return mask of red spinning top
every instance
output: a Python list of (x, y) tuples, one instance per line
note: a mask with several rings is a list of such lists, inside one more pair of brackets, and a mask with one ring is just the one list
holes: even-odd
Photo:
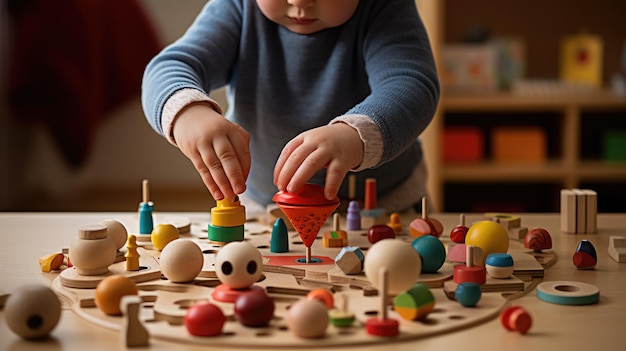
[(307, 249), (306, 263), (310, 263), (310, 249), (321, 228), (329, 216), (340, 205), (338, 196), (331, 200), (326, 199), (324, 195), (324, 189), (321, 185), (307, 183), (298, 191), (294, 193), (290, 193), (281, 191), (274, 195), (273, 200), (286, 215), (303, 242)]

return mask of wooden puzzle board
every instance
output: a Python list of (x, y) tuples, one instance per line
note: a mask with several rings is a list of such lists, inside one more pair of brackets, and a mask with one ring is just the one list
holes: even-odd
[[(149, 242), (140, 243), (143, 247), (141, 253), (143, 258), (150, 260), (150, 269), (140, 273), (151, 276), (147, 279), (134, 277), (144, 302), (140, 311), (140, 318), (150, 333), (151, 337), (175, 342), (229, 347), (302, 347), (339, 346), (395, 342), (423, 338), (471, 327), (497, 317), (500, 311), (516, 293), (520, 293), (518, 283), (515, 291), (499, 290), (484, 292), (476, 307), (466, 308), (448, 297), (444, 288), (452, 276), (452, 263), (447, 263), (435, 274), (423, 274), (419, 280), (429, 287), (435, 298), (435, 308), (425, 319), (418, 321), (405, 321), (389, 307), (388, 316), (400, 321), (400, 334), (394, 338), (384, 338), (367, 335), (364, 326), (366, 320), (376, 316), (379, 299), (374, 288), (370, 286), (364, 274), (346, 275), (334, 265), (298, 264), (283, 266), (264, 266), (264, 275), (257, 285), (264, 287), (275, 302), (275, 315), (269, 326), (261, 328), (245, 327), (234, 319), (233, 304), (213, 301), (211, 293), (219, 283), (212, 264), (220, 246), (209, 242), (206, 236), (206, 223), (192, 223), (189, 233), (180, 236), (196, 241), (203, 251), (205, 260), (202, 272), (193, 283), (177, 284), (161, 278), (153, 278), (158, 270), (158, 251), (154, 250)], [(329, 289), (348, 298), (348, 307), (355, 315), (357, 320), (351, 328), (339, 328), (329, 325), (324, 337), (317, 339), (305, 339), (294, 337), (287, 327), (285, 317), (288, 307), (305, 296), (308, 291), (320, 287)], [(123, 324), (123, 317), (106, 315), (95, 307), (93, 300), (95, 289), (64, 286), (61, 275), (53, 283), (53, 288), (76, 315), (99, 326), (114, 330), (120, 330)], [(187, 307), (200, 300), (208, 300), (221, 307), (227, 318), (222, 335), (215, 337), (197, 337), (189, 335), (182, 322)], [(533, 289), (543, 276), (543, 266), (524, 248), (521, 242), (512, 240), (509, 251), (516, 259), (516, 269), (528, 283), (524, 284), (524, 290)], [(268, 248), (272, 229), (258, 222), (246, 223), (246, 240), (258, 248), (264, 257), (273, 255)], [(370, 245), (364, 231), (349, 232), (349, 246), (359, 246), (366, 255)], [(312, 248), (313, 256), (322, 256), (334, 259), (341, 248), (323, 248), (320, 233)], [(282, 255), (303, 256), (305, 249), (295, 232), (290, 233), (290, 251)], [(396, 239), (410, 242), (414, 239), (405, 233)], [(114, 265), (110, 270), (122, 274), (137, 274), (121, 270)], [(550, 263), (557, 259), (548, 253), (541, 256)], [(442, 240), (446, 245), (450, 240), (444, 236)], [(81, 280), (80, 276), (70, 275), (74, 279)]]

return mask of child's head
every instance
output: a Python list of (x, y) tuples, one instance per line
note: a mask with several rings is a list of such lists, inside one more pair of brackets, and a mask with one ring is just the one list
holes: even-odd
[(303, 34), (311, 34), (329, 28), (340, 26), (350, 19), (357, 7), (359, 0), (256, 0), (260, 9), (267, 18), (276, 23), (285, 27), (294, 33)]

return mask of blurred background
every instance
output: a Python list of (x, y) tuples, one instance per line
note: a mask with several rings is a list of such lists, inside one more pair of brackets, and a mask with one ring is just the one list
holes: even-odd
[[(437, 116), (423, 137), (430, 174), (429, 187), (436, 210), (454, 212), (506, 211), (553, 212), (559, 211), (559, 190), (565, 188), (589, 188), (597, 191), (600, 212), (626, 212), (626, 27), (623, 23), (626, 2), (619, 0), (508, 0), (416, 0), (428, 29), (438, 63), (443, 93)], [(188, 159), (150, 128), (144, 117), (139, 99), (141, 77), (146, 63), (157, 51), (183, 34), (207, 0), (0, 0), (0, 211), (133, 211), (141, 200), (141, 181), (148, 178), (155, 211), (209, 211), (214, 202)], [(223, 90), (213, 95), (225, 107)]]

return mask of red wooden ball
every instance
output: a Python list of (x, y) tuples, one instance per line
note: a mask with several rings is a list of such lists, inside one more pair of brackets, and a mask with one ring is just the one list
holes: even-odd
[(367, 236), (369, 242), (373, 244), (379, 241), (384, 239), (391, 238), (391, 239), (395, 238), (395, 231), (390, 227), (386, 225), (373, 225), (368, 231)]
[(221, 309), (212, 303), (206, 302), (202, 302), (194, 305), (187, 310), (183, 320), (185, 326), (189, 334), (196, 336), (215, 336), (221, 334), (226, 319)]
[(273, 299), (266, 294), (263, 290), (259, 290), (242, 294), (235, 302), (234, 309), (235, 318), (243, 325), (251, 327), (258, 327), (267, 326), (273, 317), (275, 306)]

